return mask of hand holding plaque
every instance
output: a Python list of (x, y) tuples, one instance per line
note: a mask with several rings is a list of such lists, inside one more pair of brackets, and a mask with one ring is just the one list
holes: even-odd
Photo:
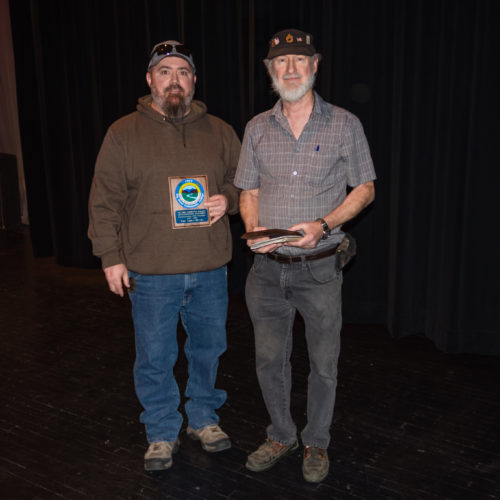
[(207, 200), (205, 206), (208, 208), (211, 222), (211, 226), (224, 216), (227, 212), (229, 203), (227, 197), (222, 194), (216, 194), (210, 196)]
[(201, 176), (181, 177), (169, 177), (170, 197), (172, 217), (172, 226), (174, 229), (190, 227), (197, 227), (210, 226), (211, 223), (208, 209), (205, 205), (208, 198), (207, 175), (199, 175)]

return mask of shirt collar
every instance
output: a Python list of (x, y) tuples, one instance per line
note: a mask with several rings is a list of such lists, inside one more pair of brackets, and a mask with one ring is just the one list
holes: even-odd
[[(313, 90), (314, 100), (314, 104), (313, 109), (311, 114), (311, 118), (314, 116), (320, 117), (329, 118), (331, 114), (331, 109), (327, 104), (315, 90)], [(280, 98), (275, 104), (271, 110), (271, 114), (277, 121), (286, 120), (282, 108), (282, 99)]]

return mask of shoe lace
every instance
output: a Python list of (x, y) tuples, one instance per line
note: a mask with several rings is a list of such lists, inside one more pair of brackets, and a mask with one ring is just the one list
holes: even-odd
[(325, 450), (324, 450), (320, 448), (310, 446), (306, 446), (304, 450), (304, 459), (307, 459), (311, 457), (320, 459), (321, 460), (326, 460), (326, 455)]
[(217, 425), (213, 424), (215, 425), (210, 425), (204, 428), (200, 433), (200, 435), (204, 438), (208, 438), (209, 434), (212, 437), (217, 437), (221, 436), (221, 437), (225, 435), (221, 428)]
[(160, 442), (155, 442), (151, 444), (151, 451), (155, 452), (159, 452), (163, 450), (163, 448), (165, 448), (169, 450), (173, 449), (175, 442), (172, 442), (174, 443), (158, 441)]
[(266, 446), (273, 454), (277, 454), (286, 446), (276, 441), (273, 441), (268, 438), (266, 438)]

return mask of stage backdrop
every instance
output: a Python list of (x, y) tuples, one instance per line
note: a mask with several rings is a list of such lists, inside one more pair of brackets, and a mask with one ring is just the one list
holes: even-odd
[[(137, 97), (146, 94), (145, 71), (149, 51), (155, 42), (176, 38), (191, 47), (198, 68), (197, 98), (206, 102), (210, 112), (228, 121), (241, 137), (247, 120), (275, 103), (262, 62), (271, 34), (294, 26), (313, 33), (317, 49), (323, 54), (316, 86), (322, 97), (357, 114), (365, 127), (378, 175), (375, 204), (348, 226), (359, 242), (359, 256), (345, 274), (344, 310), (346, 322), (385, 323), (393, 335), (422, 334), (432, 339), (439, 348), (452, 352), (500, 353), (498, 198), (498, 92), (499, 2), (495, 0), (184, 0), (89, 0), (81, 2), (62, 0), (16, 0), (10, 2), (24, 162), (34, 253), (39, 256), (54, 254), (61, 265), (96, 267), (87, 236), (87, 201), (96, 155), (106, 130), (115, 119), (134, 110)], [(238, 242), (242, 222), (233, 217), (232, 224), (236, 247), (233, 265), (233, 287), (242, 289), (248, 256)]]

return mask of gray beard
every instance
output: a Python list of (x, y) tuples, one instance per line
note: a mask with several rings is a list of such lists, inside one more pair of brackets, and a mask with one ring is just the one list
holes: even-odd
[(278, 80), (272, 72), (271, 74), (272, 86), (274, 91), (280, 96), (282, 100), (289, 102), (295, 102), (299, 100), (313, 87), (315, 82), (316, 74), (311, 72), (306, 81), (298, 87), (294, 89), (288, 89), (281, 85)]

